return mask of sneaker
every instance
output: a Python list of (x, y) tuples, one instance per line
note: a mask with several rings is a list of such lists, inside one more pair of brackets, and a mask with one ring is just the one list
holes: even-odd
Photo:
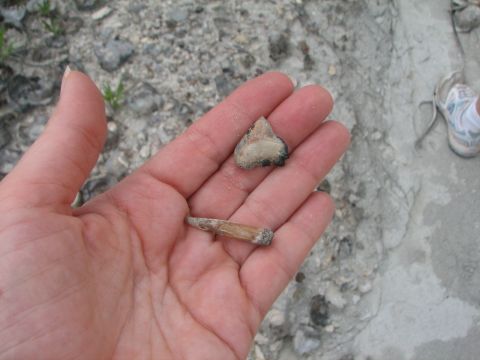
[(435, 103), (445, 119), (447, 124), (448, 134), (448, 142), (451, 149), (459, 156), (469, 158), (477, 155), (480, 151), (480, 133), (476, 133), (471, 131), (465, 127), (463, 116), (465, 112), (472, 103), (476, 101), (477, 96), (473, 90), (464, 84), (454, 83), (448, 91), (445, 101), (442, 101), (442, 94), (439, 92), (435, 94)]

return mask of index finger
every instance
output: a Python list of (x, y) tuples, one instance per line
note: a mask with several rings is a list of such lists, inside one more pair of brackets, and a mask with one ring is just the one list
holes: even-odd
[(221, 103), (188, 128), (183, 134), (160, 151), (136, 172), (150, 175), (159, 180), (170, 185), (176, 189), (186, 198), (193, 194), (219, 167), (222, 163), (232, 152), (236, 144), (251, 125), (261, 116), (267, 116), (285, 99), (293, 92), (293, 85), (291, 81), (286, 75), (276, 72), (267, 73), (247, 82), (236, 90)]

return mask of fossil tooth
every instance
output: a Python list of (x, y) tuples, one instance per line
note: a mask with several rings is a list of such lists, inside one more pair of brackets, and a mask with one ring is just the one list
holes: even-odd
[(225, 236), (250, 242), (254, 244), (265, 246), (270, 245), (274, 235), (273, 231), (267, 228), (257, 228), (252, 226), (234, 223), (224, 220), (205, 218), (200, 218), (187, 216), (185, 220), (190, 225), (201, 230), (213, 232), (218, 235)]
[(262, 116), (252, 126), (237, 145), (234, 152), (235, 163), (242, 168), (249, 169), (260, 166), (268, 166), (273, 164), (279, 166), (283, 166), (288, 156), (288, 147), (285, 142), (274, 133), (267, 119)]

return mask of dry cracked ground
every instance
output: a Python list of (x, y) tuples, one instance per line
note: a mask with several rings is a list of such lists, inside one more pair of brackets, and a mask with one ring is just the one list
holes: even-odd
[[(7, 174), (43, 128), (57, 98), (61, 77), (66, 65), (86, 72), (104, 91), (108, 109), (108, 142), (95, 169), (81, 191), (80, 203), (101, 192), (127, 175), (245, 80), (272, 69), (285, 71), (300, 85), (320, 83), (331, 91), (337, 101), (331, 118), (342, 120), (353, 134), (351, 149), (319, 187), (333, 196), (337, 207), (335, 219), (263, 322), (252, 346), (250, 359), (403, 360), (475, 360), (480, 352), (480, 281), (478, 231), (480, 224), (475, 205), (479, 203), (480, 169), (477, 158), (469, 161), (456, 158), (446, 147), (444, 124), (438, 124), (419, 150), (414, 147), (415, 140), (428, 123), (430, 108), (417, 106), (430, 98), (435, 83), (444, 75), (460, 66), (461, 59), (451, 30), (448, 0), (395, 0), (164, 1), (94, 0), (56, 1), (1, 1), (0, 96), (0, 178)], [(468, 82), (473, 88), (480, 89), (478, 1), (458, 1), (472, 25), (471, 31), (459, 35), (466, 48)]]

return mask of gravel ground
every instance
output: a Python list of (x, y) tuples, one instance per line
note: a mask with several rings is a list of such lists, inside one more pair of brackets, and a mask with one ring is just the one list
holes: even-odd
[[(250, 359), (324, 359), (339, 360), (368, 359), (368, 351), (355, 341), (381, 309), (382, 292), (379, 284), (391, 251), (399, 247), (411, 225), (411, 215), (421, 186), (413, 168), (408, 168), (414, 135), (411, 120), (396, 130), (395, 121), (403, 121), (399, 107), (406, 105), (413, 109), (417, 104), (404, 104), (416, 83), (403, 83), (411, 74), (409, 37), (426, 41), (427, 35), (410, 34), (401, 27), (413, 20), (403, 15), (417, 5), (412, 1), (374, 0), (188, 1), (144, 1), (118, 0), (107, 2), (91, 0), (51, 1), (51, 11), (45, 15), (39, 11), (40, 0), (17, 1), (21, 6), (11, 6), (12, 1), (0, 1), (7, 39), (16, 48), (0, 69), (0, 177), (6, 175), (42, 130), (58, 96), (61, 77), (66, 65), (84, 71), (102, 88), (123, 86), (123, 97), (107, 105), (109, 134), (106, 146), (90, 178), (81, 190), (81, 201), (85, 201), (122, 179), (247, 79), (270, 70), (284, 71), (294, 79), (299, 87), (312, 83), (322, 84), (332, 92), (337, 104), (331, 117), (343, 121), (353, 134), (350, 151), (318, 187), (332, 195), (337, 207), (335, 219), (288, 287), (269, 312), (252, 345)], [(391, 138), (409, 141), (408, 154)], [(424, 88), (432, 89), (437, 73), (429, 75)], [(442, 17), (442, 24), (447, 28), (449, 23)], [(441, 6), (448, 8), (447, 0)]]

